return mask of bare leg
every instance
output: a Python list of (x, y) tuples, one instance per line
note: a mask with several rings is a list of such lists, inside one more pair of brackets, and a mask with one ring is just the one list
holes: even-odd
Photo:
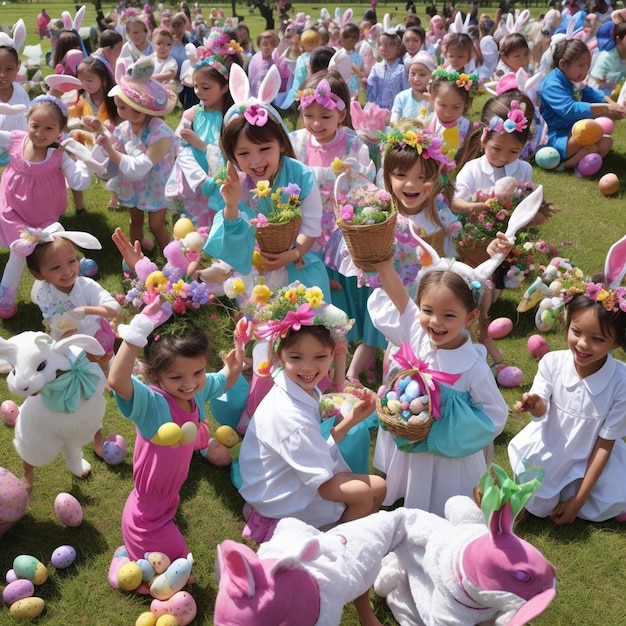
[(361, 626), (382, 626), (381, 622), (377, 619), (369, 602), (369, 591), (354, 600), (354, 604)]
[(165, 220), (167, 212), (167, 209), (162, 209), (158, 211), (148, 213), (149, 228), (156, 240), (157, 244), (160, 248), (162, 252), (170, 241), (170, 235), (167, 229)]
[(386, 494), (386, 484), (383, 478), (375, 475), (342, 473), (334, 476), (319, 487), (319, 493), (322, 498), (332, 501), (346, 503), (346, 508), (338, 522), (342, 523), (361, 518), (378, 511)]
[(102, 458), (103, 450), (104, 437), (102, 431), (102, 429), (98, 429), (93, 438), (93, 446), (94, 452), (98, 457)]
[(24, 474), (22, 480), (29, 495), (32, 493), (34, 477), (34, 466), (30, 465), (25, 461), (23, 461), (23, 466)]
[(83, 191), (73, 190), (72, 191), (73, 198), (77, 216), (85, 213), (84, 200), (84, 195)]
[(132, 242), (137, 241), (142, 242), (144, 237), (144, 212), (134, 207), (129, 209), (130, 216), (129, 239)]

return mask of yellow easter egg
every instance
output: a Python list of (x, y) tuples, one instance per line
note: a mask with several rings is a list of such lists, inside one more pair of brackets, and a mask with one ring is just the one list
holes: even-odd
[(42, 613), (45, 606), (45, 602), (42, 598), (34, 597), (28, 597), (30, 598), (25, 598), (13, 603), (10, 607), (10, 615), (17, 621), (22, 621), (37, 618)]
[(188, 234), (196, 230), (191, 220), (183, 217), (177, 220), (173, 227), (173, 235), (176, 240), (184, 238)]
[(167, 279), (163, 272), (158, 270), (150, 273), (147, 277), (145, 283), (147, 289), (149, 290), (158, 287), (159, 285), (163, 285), (167, 284)]
[(156, 626), (179, 626), (179, 622), (175, 616), (170, 614), (166, 614), (159, 617), (156, 622)]
[(239, 436), (237, 432), (231, 427), (227, 425), (221, 425), (215, 432), (215, 438), (218, 442), (227, 447), (232, 447), (236, 445), (239, 441)]
[(160, 426), (155, 436), (150, 440), (157, 445), (170, 446), (178, 444), (181, 438), (181, 428), (176, 424), (171, 421)]
[(156, 626), (156, 619), (151, 612), (143, 612), (137, 619), (134, 626)]
[(600, 124), (596, 121), (592, 119), (583, 119), (575, 123), (572, 128), (572, 136), (575, 142), (581, 146), (589, 146), (598, 143), (602, 138), (604, 132)]
[(181, 428), (181, 432), (180, 445), (187, 445), (193, 443), (196, 437), (197, 433), (197, 428), (195, 424), (191, 422), (185, 422)]
[(138, 588), (142, 581), (143, 577), (142, 570), (136, 562), (131, 561), (125, 564), (119, 569), (117, 577), (118, 584), (120, 588), (126, 591), (132, 591)]

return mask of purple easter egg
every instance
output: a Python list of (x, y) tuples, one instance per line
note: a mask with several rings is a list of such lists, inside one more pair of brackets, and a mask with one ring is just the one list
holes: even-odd
[(597, 173), (602, 165), (602, 156), (597, 153), (592, 153), (583, 157), (580, 161), (577, 166), (578, 172), (583, 176), (592, 176)]
[(501, 369), (497, 376), (497, 382), (503, 387), (509, 388), (512, 387), (516, 387), (520, 385), (523, 379), (523, 373), (519, 368), (512, 366), (508, 366)]
[(102, 456), (106, 463), (110, 465), (116, 465), (121, 464), (124, 460), (126, 452), (126, 443), (124, 438), (120, 435), (111, 435), (103, 444)]
[(98, 267), (96, 262), (92, 259), (84, 257), (80, 259), (79, 265), (79, 269), (81, 276), (92, 277), (98, 274)]

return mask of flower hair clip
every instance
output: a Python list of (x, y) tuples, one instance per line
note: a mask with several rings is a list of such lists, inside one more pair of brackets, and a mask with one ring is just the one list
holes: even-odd
[(455, 162), (449, 158), (443, 151), (443, 140), (438, 136), (433, 134), (430, 130), (421, 128), (414, 126), (397, 126), (387, 133), (380, 133), (381, 141), (381, 148), (385, 154), (391, 150), (397, 148), (404, 150), (410, 149), (415, 151), (425, 159), (431, 159), (439, 163), (443, 172), (448, 172), (456, 167)]
[(263, 106), (258, 103), (247, 104), (239, 105), (238, 112), (243, 115), (247, 122), (253, 126), (262, 127), (267, 123), (268, 117), (268, 111)]
[(621, 311), (626, 312), (626, 287), (619, 287), (613, 290), (602, 283), (580, 281), (570, 284), (564, 283), (561, 295), (563, 302), (568, 303), (577, 295), (584, 295), (591, 300), (600, 303), (607, 312), (614, 312)]
[(311, 88), (297, 91), (296, 100), (300, 101), (300, 109), (307, 109), (311, 104), (316, 103), (327, 109), (332, 110), (336, 109), (342, 112), (345, 108), (345, 103), (341, 98), (332, 92), (329, 84), (326, 79), (322, 79), (314, 90)]
[(463, 89), (469, 93), (471, 97), (475, 96), (481, 84), (481, 82), (477, 73), (475, 72), (469, 73), (460, 73), (455, 70), (449, 70), (439, 67), (432, 75), (432, 79), (438, 78), (445, 81), (454, 83), (459, 89)]
[(86, 249), (101, 249), (101, 245), (97, 238), (90, 234), (80, 231), (65, 231), (62, 224), (55, 222), (44, 229), (38, 228), (25, 228), (20, 231), (20, 237), (11, 243), (10, 248), (14, 255), (18, 257), (23, 258), (30, 256), (38, 245), (40, 244), (53, 242), (56, 238), (61, 238), (68, 239), (77, 246)]
[(493, 116), (487, 125), (483, 130), (483, 139), (487, 138), (490, 132), (502, 133), (505, 132), (509, 134), (515, 132), (520, 133), (528, 127), (528, 121), (524, 113), (519, 107), (518, 101), (512, 101), (510, 110), (507, 115), (507, 119), (505, 120), (498, 116)]

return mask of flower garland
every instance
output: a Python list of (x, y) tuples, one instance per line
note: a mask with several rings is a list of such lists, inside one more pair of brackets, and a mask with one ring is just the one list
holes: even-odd
[(439, 78), (444, 81), (454, 83), (459, 89), (463, 89), (468, 92), (471, 98), (477, 95), (481, 86), (481, 82), (477, 73), (475, 72), (469, 73), (461, 73), (455, 70), (448, 70), (439, 66), (432, 74), (432, 80)]

